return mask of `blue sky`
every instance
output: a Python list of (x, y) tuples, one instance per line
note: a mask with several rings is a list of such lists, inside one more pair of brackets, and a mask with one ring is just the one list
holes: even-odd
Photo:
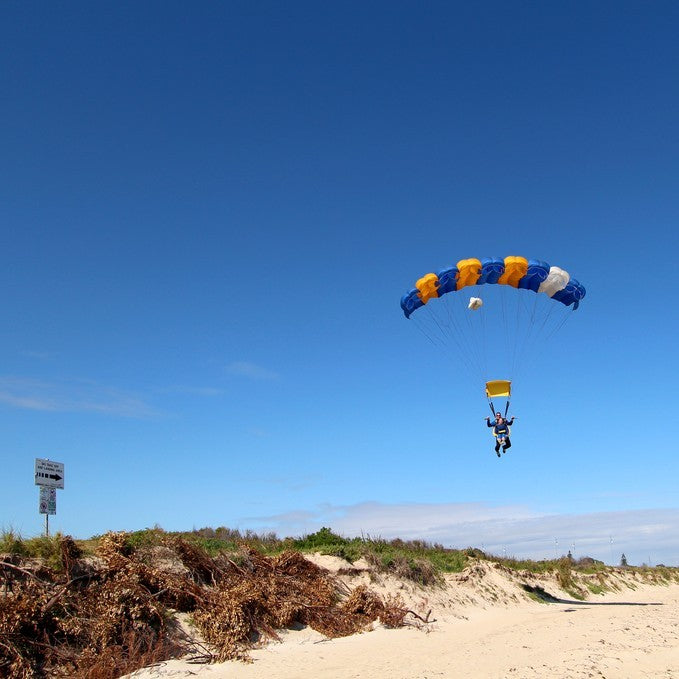
[[(36, 456), (64, 462), (67, 480), (50, 527), (79, 537), (158, 524), (171, 531), (218, 525), (298, 536), (327, 524), (342, 534), (413, 537), (543, 559), (568, 550), (616, 562), (623, 550), (631, 563), (679, 563), (679, 509), (674, 404), (677, 288), (672, 249), (679, 213), (678, 6), (671, 2), (482, 3), (181, 3), (165, 2), (5, 2), (0, 9), (0, 207), (2, 310), (0, 385), (1, 525), (31, 536), (43, 530), (32, 475)], [(541, 259), (570, 271), (589, 291), (581, 307), (514, 384), (514, 448), (500, 461), (493, 454), (483, 387), (433, 347), (400, 312), (399, 298), (419, 277), (467, 257), (515, 255)]]

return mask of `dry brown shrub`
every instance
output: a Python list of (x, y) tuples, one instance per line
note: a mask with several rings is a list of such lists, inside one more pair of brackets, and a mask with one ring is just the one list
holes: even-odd
[(215, 584), (220, 574), (220, 570), (214, 560), (210, 558), (208, 554), (197, 546), (178, 536), (167, 536), (164, 540), (164, 544), (176, 553), (182, 563), (188, 570), (196, 582), (203, 584)]
[(0, 599), (0, 676), (14, 677), (25, 679), (39, 676), (37, 669), (43, 661), (44, 651), (41, 645), (49, 633), (45, 628), (54, 629), (52, 621), (44, 619), (43, 608), (49, 599), (49, 589), (37, 580), (28, 578), (15, 584), (12, 594)]
[(388, 595), (385, 599), (383, 609), (379, 615), (380, 622), (389, 628), (397, 628), (405, 625), (405, 617), (410, 611), (405, 608), (405, 604), (399, 596), (395, 595)]
[(343, 611), (352, 616), (363, 617), (372, 621), (376, 619), (384, 609), (384, 604), (382, 600), (378, 595), (371, 591), (364, 585), (360, 585), (354, 589), (350, 596), (343, 602), (342, 607)]
[[(81, 552), (69, 537), (60, 544), (63, 573), (23, 562), (16, 578), (11, 594), (0, 599), (0, 676), (24, 678), (55, 676), (83, 677), (117, 677), (144, 666), (150, 662), (180, 655), (186, 651), (175, 623), (171, 621), (165, 607), (156, 593), (166, 596), (171, 592), (161, 576), (134, 560), (122, 534), (113, 534), (103, 539), (99, 552), (103, 566), (98, 568), (81, 560)], [(10, 565), (0, 564), (6, 571)]]
[(106, 565), (109, 570), (117, 570), (123, 568), (128, 561), (133, 551), (126, 541), (126, 534), (123, 532), (110, 532), (100, 538), (96, 552)]
[(82, 556), (82, 551), (77, 545), (71, 536), (65, 536), (60, 539), (59, 545), (61, 562), (64, 570), (70, 579), (77, 577), (82, 574), (79, 567)]
[[(341, 582), (297, 552), (288, 551), (272, 558), (244, 546), (236, 562), (224, 555), (212, 559), (193, 544), (177, 539), (168, 539), (161, 558), (136, 553), (123, 533), (109, 533), (100, 540), (97, 560), (85, 561), (72, 538), (65, 538), (60, 545), (63, 569), (52, 570), (38, 563), (0, 561), (0, 573), (12, 579), (12, 587), (0, 600), (0, 676), (23, 679), (69, 676), (78, 679), (114, 679), (144, 666), (191, 652), (208, 660), (247, 659), (248, 650), (265, 640), (277, 638), (278, 630), (298, 624), (307, 625), (331, 638), (362, 631), (379, 618), (386, 626), (401, 626), (407, 612), (398, 600), (384, 600), (363, 586), (349, 593)], [(190, 611), (197, 628), (210, 648), (199, 652), (182, 636), (171, 610)]]

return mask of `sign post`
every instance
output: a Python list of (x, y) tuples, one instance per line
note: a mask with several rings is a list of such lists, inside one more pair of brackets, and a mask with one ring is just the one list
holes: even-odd
[(45, 516), (45, 533), (47, 537), (49, 534), (49, 515), (56, 515), (56, 488), (52, 488), (44, 486), (40, 486), (39, 513), (44, 514)]
[(64, 489), (64, 464), (46, 459), (35, 458), (35, 484), (40, 487), (39, 512), (45, 516), (45, 536), (49, 537), (49, 515), (56, 515), (56, 489)]

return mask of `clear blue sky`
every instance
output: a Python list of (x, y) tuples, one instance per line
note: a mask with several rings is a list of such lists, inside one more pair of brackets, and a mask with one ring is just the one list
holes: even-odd
[[(0, 377), (1, 525), (30, 536), (43, 530), (32, 475), (36, 456), (66, 463), (66, 482), (50, 527), (79, 537), (158, 524), (170, 531), (217, 525), (296, 536), (326, 525), (346, 535), (415, 537), (539, 558), (570, 548), (610, 561), (679, 563), (676, 418), (677, 282), (673, 250), (679, 216), (679, 6), (674, 2), (468, 3), (448, 2), (294, 3), (236, 2), (190, 4), (163, 2), (4, 2), (0, 10), (0, 271), (2, 316)], [(513, 449), (498, 461), (483, 421), (487, 409), (482, 386), (470, 383), (454, 362), (440, 356), (401, 314), (399, 299), (418, 277), (466, 258), (514, 254), (542, 259), (566, 269), (587, 286), (588, 297), (551, 346), (515, 385)]]

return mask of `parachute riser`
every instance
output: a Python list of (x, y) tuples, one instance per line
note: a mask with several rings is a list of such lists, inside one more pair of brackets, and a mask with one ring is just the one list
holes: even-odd
[[(493, 416), (495, 416), (496, 412), (499, 412), (495, 410), (493, 402), (489, 398), (489, 407)], [(508, 400), (507, 400), (504, 413), (504, 418), (506, 419), (507, 418), (508, 410), (510, 405), (510, 401)]]

